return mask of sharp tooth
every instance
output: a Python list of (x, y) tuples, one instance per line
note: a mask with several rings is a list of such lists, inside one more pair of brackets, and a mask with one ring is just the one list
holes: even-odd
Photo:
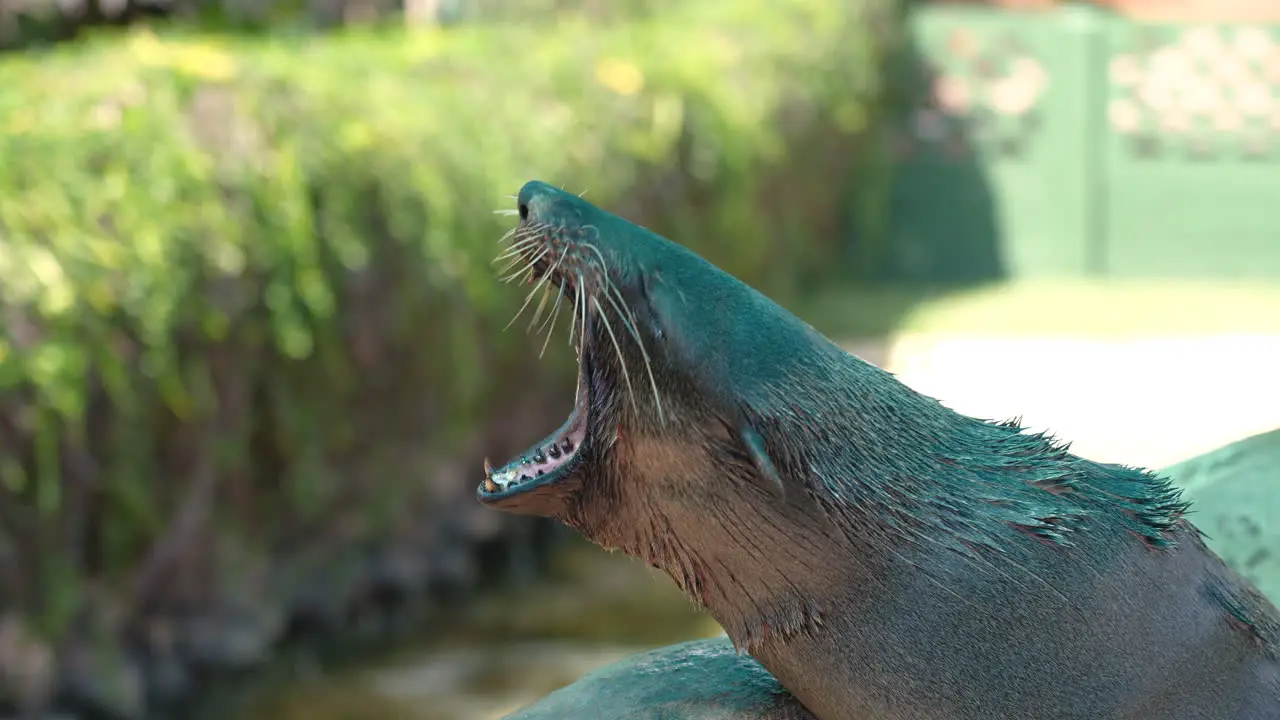
[(491, 479), (493, 474), (493, 468), (489, 459), (487, 456), (484, 460), (484, 468), (486, 479)]
[(492, 493), (498, 492), (501, 488), (492, 478), (487, 476), (484, 481), (485, 491)]

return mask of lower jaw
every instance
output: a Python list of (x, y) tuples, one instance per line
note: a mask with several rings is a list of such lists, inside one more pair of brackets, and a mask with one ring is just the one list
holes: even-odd
[(535, 489), (556, 483), (571, 473), (579, 463), (588, 439), (588, 409), (585, 364), (585, 360), (580, 365), (574, 407), (569, 417), (557, 431), (500, 468), (492, 468), (487, 458), (485, 462), (485, 477), (477, 490), (480, 501), (492, 504), (526, 494)]

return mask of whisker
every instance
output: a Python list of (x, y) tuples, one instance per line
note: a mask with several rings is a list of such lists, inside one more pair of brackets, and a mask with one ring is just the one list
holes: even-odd
[(632, 385), (620, 345), (603, 309), (597, 300), (594, 296), (590, 299), (601, 322), (605, 328), (613, 344), (628, 391), (628, 393), (634, 412), (638, 413), (638, 407), (636, 403)]
[(654, 398), (657, 413), (660, 424), (666, 424), (659, 393), (649, 357), (643, 341), (636, 326), (636, 319), (633, 313), (625, 306), (619, 290), (612, 282), (607, 282), (604, 295), (618, 313), (624, 325), (629, 331), (641, 352)]
[(519, 255), (530, 248), (531, 246), (536, 245), (539, 240), (536, 236), (519, 240), (515, 242), (508, 248), (495, 257), (494, 263), (499, 262), (509, 257)]
[(574, 347), (574, 341), (578, 319), (578, 309), (580, 296), (582, 295), (580, 284), (579, 286), (578, 297), (575, 297), (570, 320), (569, 336), (568, 340), (571, 347)]
[(500, 278), (500, 281), (506, 284), (510, 284), (518, 280), (520, 285), (528, 282), (528, 277), (532, 274), (533, 270), (531, 267), (527, 267), (506, 278)]
[[(582, 272), (579, 270), (577, 273), (578, 282), (576, 296), (581, 306), (580, 323), (581, 331), (577, 338), (577, 348), (580, 355), (584, 341), (585, 342), (587, 323), (588, 308), (586, 302), (586, 288)], [(573, 328), (571, 328), (570, 343), (573, 344), (574, 337), (573, 332)], [(575, 313), (578, 311), (575, 306)]]
[(529, 305), (536, 293), (546, 285), (549, 275), (544, 275), (530, 291), (521, 307), (513, 318), (503, 329), (504, 332), (511, 327)]
[[(500, 281), (507, 283), (520, 276), (534, 271), (537, 262), (541, 255), (531, 259), (523, 255), (518, 255), (510, 259), (510, 262), (498, 271)], [(511, 270), (519, 265), (520, 269)]]
[[(546, 336), (538, 357), (542, 358), (549, 345), (550, 340), (554, 330), (554, 326), (560, 310), (565, 290), (563, 278), (559, 284), (559, 291), (548, 321), (544, 324), (546, 331)], [(539, 332), (543, 329), (539, 327)]]
[(620, 293), (611, 281), (606, 278), (604, 284), (604, 296), (617, 313), (621, 322), (626, 329), (635, 337), (636, 333), (634, 322), (634, 315), (628, 312), (624, 306), (620, 303), (624, 302)]
[(517, 276), (532, 272), (538, 261), (548, 253), (550, 252), (550, 248), (544, 248), (538, 255), (529, 260), (523, 268), (500, 280), (504, 282), (509, 282)]
[(594, 252), (598, 259), (600, 264), (599, 266), (602, 274), (608, 266), (602, 253), (593, 243), (583, 242), (582, 245)]
[(556, 301), (552, 308), (552, 315), (549, 316), (538, 329), (538, 333), (544, 331), (549, 325), (553, 325), (559, 310), (560, 305), (565, 293), (565, 280), (562, 276), (558, 283), (559, 289), (559, 293)]
[(535, 222), (514, 228), (517, 238), (522, 239), (539, 236), (543, 234), (549, 227), (544, 223), (539, 222)]
[(537, 284), (543, 288), (543, 294), (526, 329), (526, 334), (532, 331), (534, 326), (539, 320), (550, 298), (552, 286), (545, 282), (549, 275), (544, 275), (543, 279)]
[(523, 225), (518, 225), (510, 230), (504, 235), (504, 239), (514, 235), (521, 239), (541, 234), (548, 226), (544, 223), (538, 222), (534, 222)]
[[(503, 267), (497, 271), (500, 277), (525, 260), (522, 256), (516, 256), (518, 257), (511, 258), (509, 262)], [(495, 258), (495, 263), (498, 261)]]
[(496, 242), (496, 244), (501, 244), (514, 236), (518, 232), (519, 228), (511, 228), (504, 233)]
[(525, 226), (523, 227), (518, 225), (511, 228), (496, 242), (500, 243), (514, 236), (518, 238), (527, 236), (530, 234), (529, 229), (530, 226)]
[(546, 280), (553, 277), (568, 253), (567, 247), (560, 255), (553, 266), (544, 274), (544, 281), (545, 291), (542, 299), (535, 310), (535, 313), (526, 331), (532, 331), (534, 326), (542, 316), (542, 313), (550, 296), (551, 286), (546, 284)]
[(552, 251), (552, 247), (545, 247), (536, 255), (529, 262), (530, 266), (534, 265), (538, 262), (544, 257)]
[[(509, 283), (521, 276), (531, 273), (534, 268), (533, 264), (528, 262), (506, 275), (500, 276), (499, 281), (505, 283)], [(521, 261), (518, 257), (512, 265), (513, 267)]]
[(491, 261), (492, 264), (496, 264), (512, 258), (514, 258), (518, 260), (526, 256), (524, 254), (532, 248), (525, 246), (521, 247), (516, 247), (509, 251), (501, 253)]
[(521, 247), (520, 251), (514, 252), (506, 252), (494, 260), (505, 260), (509, 258), (515, 258), (517, 262), (521, 260), (524, 260), (531, 265), (537, 261), (550, 250), (549, 247), (544, 247), (543, 251), (540, 252), (531, 259), (524, 252), (528, 250), (527, 247)]

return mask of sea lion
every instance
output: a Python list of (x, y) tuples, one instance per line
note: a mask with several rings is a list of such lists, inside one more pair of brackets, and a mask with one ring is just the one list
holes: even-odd
[(855, 357), (758, 292), (687, 249), (567, 192), (535, 180), (519, 190), (510, 255), (537, 292), (546, 288), (573, 310), (571, 339), (578, 351), (579, 375), (574, 408), (562, 428), (501, 468), (487, 467), (476, 494), (482, 503), (505, 511), (554, 517), (603, 547), (620, 549), (665, 571), (691, 599), (711, 613), (738, 649), (754, 657), (819, 720), (990, 720), (994, 718), (1280, 720), (1280, 612), (1209, 550), (1185, 515), (1187, 506), (1169, 480), (1144, 470), (1084, 460), (1048, 436), (958, 414)]
[[(506, 720), (555, 720), (578, 717), (598, 717), (621, 720), (813, 720), (813, 716), (755, 660), (737, 652), (724, 636), (667, 646), (632, 656), (598, 669), (507, 716)], [(1272, 572), (1271, 550), (1280, 546), (1273, 533), (1280, 532), (1280, 522), (1267, 523), (1280, 503), (1280, 429), (1237, 441), (1161, 470), (1195, 498), (1197, 514), (1218, 530), (1208, 544), (1273, 600), (1280, 596), (1280, 589), (1268, 594), (1265, 583), (1277, 584), (1280, 574)], [(1237, 523), (1243, 531), (1230, 532)]]

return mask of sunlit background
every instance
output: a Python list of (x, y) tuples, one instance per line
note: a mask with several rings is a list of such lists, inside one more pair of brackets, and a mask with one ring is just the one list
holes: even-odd
[(544, 179), (687, 245), (922, 392), (968, 414), (1052, 430), (1088, 458), (1168, 469), (1197, 503), (1196, 520), (1226, 559), (1280, 601), (1280, 186), (1280, 2), (1273, 0), (906, 2), (895, 0), (0, 0), (0, 688), (0, 717), (99, 719), (489, 720), (636, 650), (720, 632), (660, 575), (554, 527), (481, 508), (473, 499), (483, 456), (505, 459), (558, 425), (572, 404), (573, 360), (561, 326), (540, 360), (541, 336), (506, 326), (525, 294), (495, 281), (494, 258), (519, 186)]

